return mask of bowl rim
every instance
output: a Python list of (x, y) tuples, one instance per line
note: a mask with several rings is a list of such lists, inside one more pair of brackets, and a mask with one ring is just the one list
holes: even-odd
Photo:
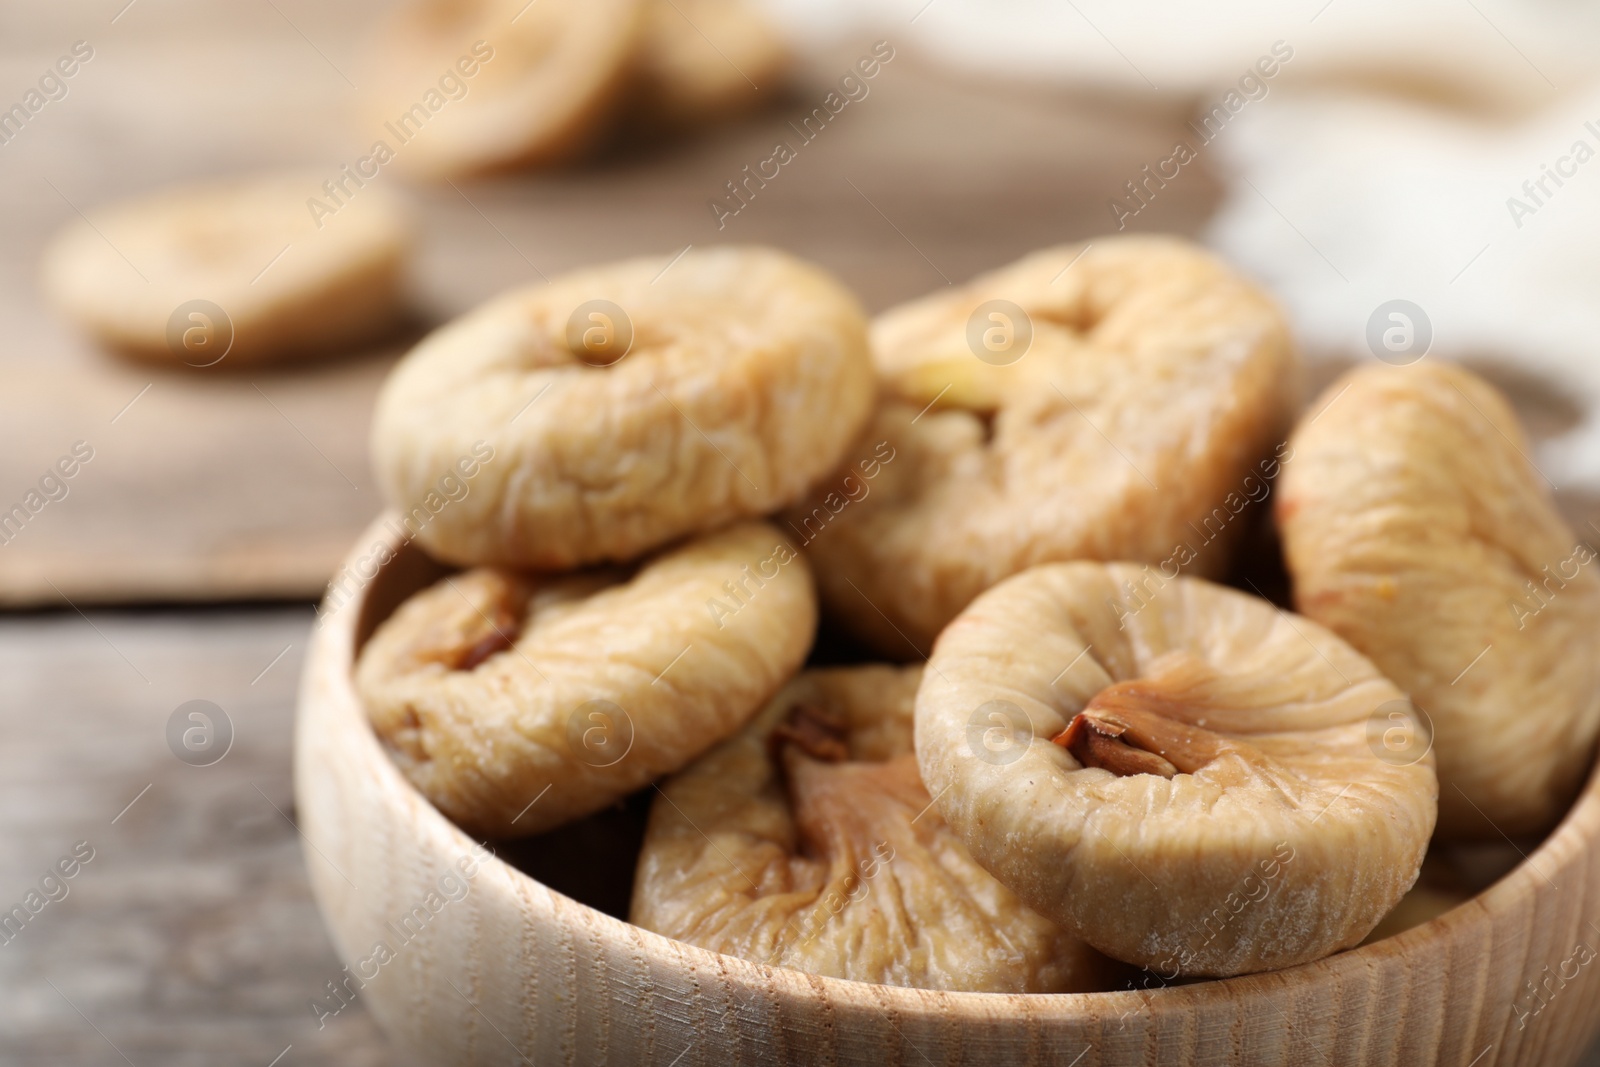
[[(934, 1011), (960, 1019), (992, 1016), (1003, 1005), (1036, 1017), (1105, 1017), (1134, 1007), (1186, 1011), (1315, 992), (1402, 960), (1424, 946), (1451, 954), (1481, 943), (1482, 925), (1531, 896), (1557, 889), (1554, 876), (1585, 853), (1585, 834), (1600, 826), (1600, 766), (1592, 767), (1582, 789), (1555, 828), (1511, 870), (1486, 889), (1438, 917), (1393, 936), (1284, 969), (1231, 977), (1076, 993), (1018, 993), (933, 990), (825, 976), (719, 953), (636, 926), (545, 885), (493, 853), (493, 841), (481, 842), (460, 829), (417, 791), (389, 756), (361, 709), (354, 682), (354, 665), (359, 646), (379, 620), (370, 617), (371, 594), (409, 553), (419, 555), (424, 568), (448, 574), (452, 569), (396, 533), (398, 513), (386, 510), (360, 536), (336, 573), (350, 572), (362, 582), (355, 596), (332, 609), (320, 604), (311, 649), (330, 655), (343, 698), (337, 704), (360, 718), (361, 762), (389, 788), (400, 787), (429, 826), (415, 839), (447, 840), (461, 853), (483, 843), (491, 851), (484, 865), (503, 873), (519, 890), (538, 889), (574, 909), (603, 937), (630, 940), (653, 956), (686, 956), (685, 963), (746, 986), (766, 988), (782, 996), (823, 996), (845, 1004), (863, 1004), (893, 1019), (897, 1013), (920, 1018)], [(388, 551), (366, 578), (360, 573), (380, 544)], [(308, 656), (308, 679), (318, 657)]]

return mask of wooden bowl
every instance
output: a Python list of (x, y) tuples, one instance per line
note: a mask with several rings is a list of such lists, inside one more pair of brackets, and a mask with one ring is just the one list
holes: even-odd
[[(326, 1013), (358, 995), (402, 1051), (424, 1064), (647, 1064), (729, 1067), (778, 1063), (899, 1064), (1218, 1065), (1558, 1065), (1574, 1063), (1600, 1027), (1600, 870), (1600, 782), (1592, 780), (1558, 829), (1507, 877), (1461, 907), (1396, 937), (1293, 969), (1227, 980), (1098, 994), (1018, 995), (932, 992), (825, 978), (723, 956), (650, 933), (556, 891), (494, 855), (473, 868), (474, 842), (426, 802), (397, 771), (371, 731), (352, 684), (353, 657), (377, 624), (405, 597), (445, 572), (379, 522), (352, 551), (315, 633), (301, 693), (296, 743), (296, 797), (312, 885), (348, 973), (317, 997)], [(577, 843), (588, 836), (556, 833), (518, 846), (540, 869), (590, 876), (614, 901), (627, 899), (632, 854), (601, 859)]]

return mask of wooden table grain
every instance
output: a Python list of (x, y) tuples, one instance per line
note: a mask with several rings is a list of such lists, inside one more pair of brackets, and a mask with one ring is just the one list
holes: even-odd
[[(294, 696), (312, 614), (308, 605), (295, 608), (21, 615), (0, 622), (0, 909), (43, 903), (21, 928), (0, 931), (0, 1051), (2, 1064), (256, 1065), (338, 1064), (355, 1067), (390, 1063), (392, 1053), (359, 1002), (320, 1025), (310, 1001), (342, 973), (309, 891), (290, 787), (290, 739)], [(181, 704), (210, 700), (232, 723), (232, 747), (211, 766), (192, 766), (175, 756), (166, 739), (168, 720)], [(51, 870), (76, 850), (93, 854), (70, 878), (40, 886)]]

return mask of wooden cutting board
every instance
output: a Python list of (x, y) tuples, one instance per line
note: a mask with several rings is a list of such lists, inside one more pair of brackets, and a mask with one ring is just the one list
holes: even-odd
[[(369, 415), (379, 381), (409, 340), (297, 369), (241, 372), (136, 366), (100, 349), (45, 307), (35, 276), (40, 248), (55, 229), (113, 199), (196, 177), (291, 164), (335, 169), (363, 152), (373, 137), (351, 117), (350, 50), (377, 4), (321, 5), (280, 0), (263, 7), (177, 0), (123, 7), (122, 3), (0, 14), (0, 94), (24, 91), (74, 40), (90, 40), (96, 55), (0, 155), (0, 319), (0, 512), (19, 502), (77, 441), (94, 451), (61, 500), (47, 503), (0, 552), (0, 605), (316, 597), (350, 540), (380, 507), (365, 452)], [(725, 242), (768, 242), (817, 261), (841, 275), (873, 310), (1004, 263), (1033, 248), (1106, 230), (1110, 195), (1171, 145), (1182, 115), (1134, 111), (1110, 103), (954, 80), (900, 48), (862, 100), (852, 103), (736, 216), (719, 222), (707, 203), (748, 165), (769, 158), (776, 141), (800, 142), (788, 123), (811, 110), (873, 41), (869, 36), (806, 60), (790, 97), (758, 117), (673, 143), (626, 147), (582, 169), (414, 189), (422, 232), (413, 281), (418, 321), (435, 324), (506, 288), (587, 263)], [(1211, 210), (1218, 188), (1205, 172), (1189, 167), (1137, 221), (1142, 228), (1193, 232)]]

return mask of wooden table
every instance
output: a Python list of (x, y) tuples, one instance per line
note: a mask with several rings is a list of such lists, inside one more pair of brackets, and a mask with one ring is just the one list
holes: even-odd
[[(288, 781), (292, 701), (315, 596), (352, 537), (378, 508), (364, 449), (372, 395), (400, 345), (293, 371), (206, 375), (129, 366), (100, 351), (45, 310), (34, 278), (38, 251), (52, 230), (109, 199), (195, 176), (303, 162), (334, 166), (366, 139), (347, 119), (350, 47), (378, 2), (85, 0), (0, 8), (0, 97), (7, 103), (75, 40), (90, 40), (96, 56), (20, 138), (0, 150), (0, 304), (0, 502), (10, 504), (75, 440), (91, 441), (97, 453), (71, 490), (0, 552), (0, 604), (52, 609), (0, 618), (0, 907), (15, 905), (81, 840), (95, 855), (0, 953), (0, 1062), (8, 1064), (381, 1064), (393, 1055), (358, 1003), (319, 1028), (309, 1002), (340, 970), (308, 892)], [(771, 113), (686, 143), (628, 151), (586, 170), (416, 191), (424, 239), (412, 280), (420, 319), (442, 320), (513, 284), (595, 260), (728, 241), (777, 243), (838, 271), (873, 310), (1004, 262), (1034, 247), (1107, 229), (1106, 199), (1171, 145), (1183, 108), (1158, 111), (947, 79), (902, 51), (871, 91), (721, 232), (705, 202), (746, 164), (765, 157), (788, 117), (811, 107), (868, 41), (811, 60), (792, 100)], [(179, 704), (201, 698), (222, 707), (237, 731), (231, 750), (211, 767), (180, 762), (166, 740), (167, 721)], [(1203, 169), (1192, 168), (1137, 220), (1140, 228), (1196, 232), (1219, 190)], [(283, 598), (296, 606), (104, 611), (93, 604)]]
[[(73, 1064), (266, 1065), (292, 1044), (280, 1067), (322, 1063), (359, 1067), (390, 1062), (385, 1040), (358, 1005), (319, 1028), (308, 1002), (341, 971), (309, 892), (289, 784), (292, 704), (312, 612), (303, 608), (32, 615), (0, 620), (0, 730), (0, 899), (8, 912), (80, 841), (94, 854), (65, 884), (67, 896), (44, 905), (0, 952), (0, 1063)], [(165, 740), (166, 722), (179, 705), (195, 698), (215, 702), (233, 723), (234, 743), (218, 763), (198, 768), (178, 760)]]

